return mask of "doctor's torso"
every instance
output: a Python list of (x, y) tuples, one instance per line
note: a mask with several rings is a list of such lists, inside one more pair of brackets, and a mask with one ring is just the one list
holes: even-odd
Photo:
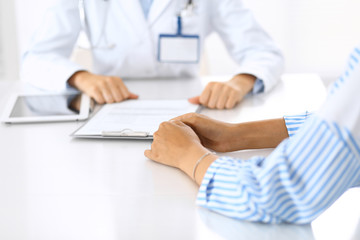
[[(189, 0), (153, 0), (150, 10), (146, 19), (140, 0), (58, 0), (55, 4), (47, 11), (27, 50), (23, 53), (21, 72), (22, 79), (42, 88), (55, 90), (64, 88), (73, 74), (79, 71), (88, 70), (95, 74), (115, 76), (122, 78), (183, 78), (196, 76), (199, 71), (199, 64), (197, 60), (190, 63), (164, 61), (160, 62), (157, 57), (163, 55), (162, 47), (164, 38), (160, 36), (167, 36), (166, 42), (169, 43), (169, 35), (174, 35), (178, 33), (178, 14), (189, 4)], [(225, 45), (231, 57), (240, 65), (234, 74), (244, 73), (253, 75), (264, 81), (266, 89), (270, 89), (277, 81), (283, 67), (283, 59), (281, 53), (268, 35), (257, 23), (254, 19), (251, 11), (244, 7), (241, 0), (192, 0), (194, 8), (191, 14), (182, 17), (182, 37), (196, 36), (198, 48), (170, 47), (183, 45), (166, 45), (166, 49), (174, 49), (179, 56), (189, 52), (184, 50), (195, 49), (199, 60), (203, 50), (205, 38), (212, 32), (218, 33)], [(69, 60), (81, 32), (86, 32), (90, 42), (93, 64), (92, 69), (87, 69), (75, 62)], [(84, 22), (79, 5), (83, 1), (86, 18)], [(191, 38), (193, 44), (195, 38)]]
[[(157, 57), (159, 49), (158, 43), (160, 34), (176, 34), (177, 30), (177, 16), (180, 11), (184, 9), (188, 1), (186, 0), (155, 0), (152, 4), (149, 13), (148, 18), (145, 17), (139, 1), (117, 0), (102, 1), (98, 0), (85, 1), (85, 8), (89, 32), (88, 34), (91, 44), (95, 46), (92, 50), (94, 67), (94, 73), (120, 76), (124, 78), (141, 77), (184, 77), (197, 75), (199, 65), (195, 63), (162, 63), (158, 61)], [(182, 34), (198, 35), (200, 40), (200, 53), (202, 48), (204, 39), (211, 31), (208, 6), (203, 4), (203, 1), (195, 1), (196, 6), (193, 11), (193, 14), (182, 18)], [(100, 47), (113, 44), (113, 48)]]

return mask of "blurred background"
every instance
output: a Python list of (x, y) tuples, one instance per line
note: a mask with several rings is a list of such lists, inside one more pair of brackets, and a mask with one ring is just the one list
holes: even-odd
[[(326, 85), (342, 73), (348, 54), (356, 44), (360, 43), (360, 0), (244, 0), (247, 6), (252, 9), (255, 16), (260, 23), (269, 33), (283, 51), (286, 59), (286, 73), (318, 73)], [(41, 21), (43, 12), (53, 0), (0, 0), (0, 79), (12, 80), (19, 79), (19, 67), (21, 59), (21, 55), (38, 23)], [(205, 46), (206, 50), (202, 60), (201, 75), (225, 75), (232, 74), (237, 66), (228, 55), (219, 37), (214, 33), (208, 39)], [(76, 52), (74, 57), (85, 65), (89, 63), (86, 53)]]

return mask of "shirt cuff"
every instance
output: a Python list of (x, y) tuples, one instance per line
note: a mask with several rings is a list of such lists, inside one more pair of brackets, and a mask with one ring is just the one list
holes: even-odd
[(265, 87), (264, 83), (262, 79), (257, 78), (255, 82), (252, 90), (252, 94), (254, 94), (263, 93), (265, 88)]
[(305, 113), (297, 115), (293, 115), (285, 116), (284, 117), (285, 122), (289, 137), (291, 138), (292, 137), (296, 134), (304, 123), (312, 114), (307, 111)]

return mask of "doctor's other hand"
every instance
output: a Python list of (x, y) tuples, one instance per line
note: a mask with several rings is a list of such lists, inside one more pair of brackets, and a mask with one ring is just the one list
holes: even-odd
[(99, 104), (120, 102), (127, 99), (137, 99), (138, 95), (130, 92), (125, 85), (121, 79), (121, 78), (113, 76), (106, 76), (93, 74), (85, 71), (79, 71), (72, 75), (72, 77), (68, 81), (69, 85), (76, 88), (81, 91), (85, 93), (94, 99)]
[[(144, 154), (148, 158), (159, 163), (178, 168), (185, 172), (188, 176), (192, 177), (194, 168), (198, 159), (209, 151), (201, 145), (200, 140), (192, 129), (181, 121), (171, 120), (160, 124), (159, 128), (153, 135), (153, 142), (150, 150), (145, 150)], [(206, 171), (207, 167), (204, 164), (204, 170), (196, 173), (197, 183), (201, 182), (202, 178)], [(207, 156), (207, 161), (218, 157), (214, 156)]]
[(253, 87), (256, 80), (255, 76), (247, 74), (238, 74), (228, 81), (224, 82), (211, 82), (206, 86), (201, 95), (189, 99), (189, 102), (196, 104), (200, 104), (206, 107), (214, 109), (230, 109), (234, 107), (237, 103), (241, 101), (246, 94), (250, 92)]

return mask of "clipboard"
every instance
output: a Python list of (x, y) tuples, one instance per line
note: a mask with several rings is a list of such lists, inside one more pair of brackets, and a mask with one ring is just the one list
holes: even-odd
[(112, 139), (146, 139), (153, 140), (153, 134), (158, 128), (161, 122), (167, 121), (180, 115), (191, 112), (200, 112), (202, 107), (198, 105), (191, 104), (185, 99), (179, 100), (127, 100), (123, 102), (111, 104), (106, 104), (90, 119), (83, 125), (69, 136), (76, 138), (89, 138)]

